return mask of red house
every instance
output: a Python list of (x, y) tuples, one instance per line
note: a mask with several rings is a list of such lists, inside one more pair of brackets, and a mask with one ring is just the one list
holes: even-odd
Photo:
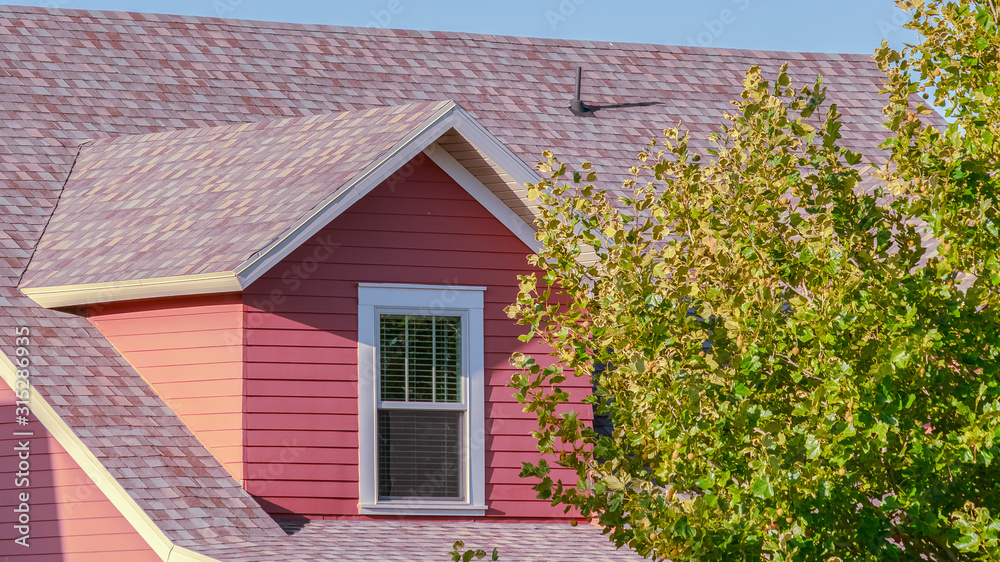
[[(453, 540), (499, 550), (502, 560), (633, 560), (636, 556), (609, 543), (597, 529), (535, 497), (531, 481), (519, 478), (521, 462), (537, 459), (531, 420), (512, 397), (508, 359), (515, 350), (543, 353), (503, 311), (517, 293), (517, 275), (532, 272), (524, 258), (535, 249), (533, 212), (523, 185), (538, 179), (531, 165), (549, 147), (566, 160), (593, 160), (610, 188), (644, 142), (680, 119), (698, 133), (717, 123), (750, 64), (775, 68), (787, 58), (801, 81), (821, 72), (846, 117), (845, 135), (856, 150), (873, 147), (880, 138), (879, 72), (868, 57), (754, 52), (325, 27), (168, 16), (0, 7), (5, 49), (0, 59), (0, 101), (9, 120), (0, 149), (0, 200), (7, 219), (1, 239), (0, 433), (2, 461), (0, 555), (13, 560), (315, 560), (443, 560)], [(591, 104), (644, 103), (577, 116), (568, 110), (576, 65), (583, 65)], [(585, 416), (590, 382), (580, 377), (572, 389)]]

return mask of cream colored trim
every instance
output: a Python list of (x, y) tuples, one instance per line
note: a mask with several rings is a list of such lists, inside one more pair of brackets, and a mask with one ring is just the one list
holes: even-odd
[[(272, 267), (412, 159), (423, 151), (437, 163), (440, 153), (454, 161), (447, 153), (434, 144), (449, 129), (455, 129), (520, 183), (536, 182), (540, 179), (534, 172), (473, 119), (468, 113), (454, 102), (446, 102), (435, 116), (428, 120), (420, 130), (414, 132), (394, 147), (378, 162), (369, 167), (341, 189), (314, 213), (290, 229), (268, 248), (238, 267), (236, 273), (242, 285), (247, 287)], [(516, 222), (497, 208), (483, 202), (489, 197), (484, 195), (482, 199), (469, 186), (474, 184), (451, 175), (532, 249), (537, 247), (532, 229), (503, 203), (496, 199), (512, 216), (517, 217)], [(472, 178), (475, 184), (482, 185), (474, 176), (462, 167), (466, 174), (463, 178)], [(531, 231), (530, 237), (517, 223), (525, 224)]]
[(20, 291), (42, 307), (51, 308), (163, 297), (231, 292), (239, 292), (243, 289), (234, 273), (230, 272), (216, 273), (109, 282), (48, 287), (24, 288)]
[[(210, 562), (215, 560), (182, 547), (175, 546), (166, 535), (152, 520), (71, 429), (37, 391), (33, 386), (29, 386), (29, 406), (34, 415), (101, 491), (112, 503), (156, 554), (163, 560), (171, 562)], [(5, 354), (0, 354), (0, 376), (11, 389), (15, 388), (16, 374), (16, 367)]]

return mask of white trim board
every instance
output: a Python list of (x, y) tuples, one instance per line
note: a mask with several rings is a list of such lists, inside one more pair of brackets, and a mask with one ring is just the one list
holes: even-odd
[(218, 273), (98, 283), (50, 287), (22, 288), (21, 292), (39, 305), (46, 308), (55, 308), (161, 297), (238, 292), (244, 289), (233, 272)]
[(354, 204), (402, 167), (431, 143), (436, 140), (451, 128), (451, 116), (458, 106), (453, 102), (449, 102), (433, 117), (423, 124), (421, 128), (404, 139), (390, 150), (378, 161), (370, 165), (342, 187), (312, 213), (287, 230), (267, 248), (259, 252), (237, 267), (235, 272), (243, 287), (247, 287)]
[(439, 159), (448, 167), (445, 171), (532, 250), (536, 251), (538, 244), (534, 238), (534, 229), (508, 207), (455, 159), (435, 142), (452, 128), (457, 131), (520, 183), (538, 182), (539, 178), (534, 172), (473, 119), (467, 112), (454, 102), (447, 102), (442, 110), (416, 131), (387, 152), (380, 161), (374, 163), (340, 189), (313, 213), (288, 230), (266, 249), (256, 254), (236, 268), (235, 272), (242, 286), (247, 287), (363, 197), (418, 155), (424, 153), (440, 166)]

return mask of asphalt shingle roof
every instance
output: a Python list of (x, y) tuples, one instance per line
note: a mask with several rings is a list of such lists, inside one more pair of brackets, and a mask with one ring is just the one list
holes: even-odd
[(410, 104), (220, 127), (186, 129), (102, 139), (83, 146), (54, 213), (21, 281), (21, 287), (71, 285), (232, 271), (337, 192), (378, 158), (451, 104), (445, 101)]
[[(870, 153), (881, 139), (880, 72), (868, 56), (728, 50), (254, 22), (132, 13), (0, 7), (0, 208), (0, 349), (12, 350), (15, 326), (32, 328), (35, 387), (126, 490), (172, 540), (196, 550), (238, 560), (309, 559), (340, 552), (343, 560), (373, 558), (346, 551), (354, 541), (374, 540), (393, 545), (400, 559), (441, 559), (435, 552), (410, 550), (408, 544), (462, 536), (447, 524), (327, 522), (288, 538), (224, 470), (150, 388), (86, 319), (68, 313), (39, 308), (16, 289), (46, 226), (72, 251), (102, 252), (96, 242), (109, 234), (98, 232), (92, 242), (73, 238), (60, 218), (49, 221), (79, 155), (80, 175), (93, 163), (81, 146), (90, 140), (95, 150), (124, 148), (109, 138), (356, 111), (401, 104), (455, 100), (526, 163), (537, 162), (543, 149), (553, 149), (565, 162), (592, 160), (609, 185), (615, 185), (647, 140), (681, 121), (698, 136), (711, 131), (738, 92), (745, 70), (756, 63), (772, 74), (787, 59), (795, 82), (810, 82), (820, 72), (844, 115), (845, 145)], [(587, 526), (523, 529), (512, 525), (495, 532), (530, 533), (510, 540), (544, 544), (549, 536), (553, 551), (586, 560), (614, 559), (614, 548)], [(568, 110), (577, 65), (584, 65), (584, 99), (591, 104), (658, 102), (650, 106), (600, 110), (593, 118), (573, 117)], [(58, 279), (59, 270), (42, 268), (25, 282)], [(48, 261), (43, 252), (62, 251), (56, 243), (39, 251), (40, 264)], [(463, 524), (459, 527), (486, 533), (486, 528)]]
[[(488, 552), (497, 547), (502, 562), (633, 562), (643, 559), (627, 548), (617, 550), (596, 526), (584, 524), (574, 527), (564, 524), (489, 522), (319, 520), (308, 523), (304, 528), (285, 540), (259, 539), (253, 541), (256, 549), (249, 549), (247, 542), (232, 537), (178, 543), (195, 549), (206, 555), (235, 562), (250, 562), (256, 560), (311, 560), (413, 562), (448, 560), (453, 541), (462, 540), (465, 544), (462, 549), (482, 549)], [(289, 550), (297, 543), (302, 549)]]

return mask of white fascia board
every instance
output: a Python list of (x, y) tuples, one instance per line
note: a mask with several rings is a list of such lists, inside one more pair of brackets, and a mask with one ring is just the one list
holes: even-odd
[[(174, 544), (129, 494), (99, 460), (39, 393), (34, 386), (29, 384), (29, 409), (48, 432), (66, 451), (87, 476), (115, 507), (154, 552), (163, 560), (173, 562), (212, 562), (216, 560)], [(0, 354), (0, 378), (12, 389), (18, 388), (17, 368), (5, 354)], [(40, 434), (25, 439), (41, 439)]]
[(267, 248), (256, 254), (236, 268), (236, 275), (243, 287), (247, 287), (317, 233), (334, 219), (384, 181), (446, 132), (452, 128), (457, 104), (450, 102), (446, 104), (418, 130), (412, 133), (387, 152), (380, 160), (370, 165), (321, 205), (309, 216), (301, 220)]
[(21, 292), (37, 304), (45, 308), (54, 308), (112, 302), (167, 297), (232, 292), (239, 292), (244, 289), (233, 272), (216, 273), (120, 281), (49, 287), (22, 288)]

